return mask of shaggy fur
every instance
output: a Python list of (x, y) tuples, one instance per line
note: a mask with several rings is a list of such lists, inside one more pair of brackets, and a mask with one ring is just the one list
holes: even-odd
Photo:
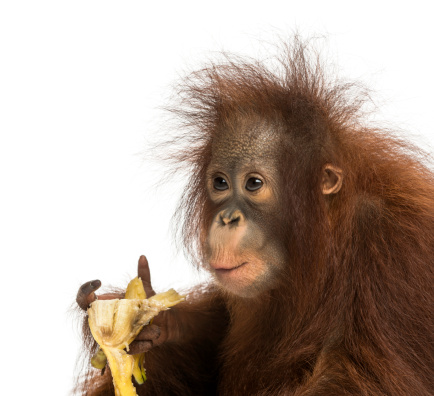
[[(205, 187), (205, 173), (211, 157), (211, 143), (219, 132), (242, 120), (259, 119), (283, 131), (286, 143), (277, 154), (281, 159), (281, 188), (286, 200), (281, 210), (285, 226), (276, 229), (277, 236), (285, 241), (290, 259), (278, 282), (259, 298), (245, 299), (229, 295), (214, 287), (193, 293), (186, 304), (173, 309), (181, 324), (190, 323), (189, 337), (177, 345), (165, 344), (152, 350), (145, 356), (149, 380), (137, 389), (140, 395), (318, 395), (411, 395), (426, 396), (434, 394), (433, 264), (434, 260), (434, 179), (427, 155), (386, 130), (363, 125), (362, 109), (367, 97), (357, 86), (327, 77), (316, 53), (296, 37), (286, 48), (277, 68), (267, 67), (262, 63), (230, 57), (220, 64), (213, 64), (189, 76), (179, 90), (181, 105), (173, 111), (181, 118), (185, 133), (179, 139), (188, 142), (189, 151), (178, 154), (177, 160), (191, 168), (191, 178), (177, 214), (183, 239), (188, 253), (197, 265), (201, 265), (204, 239), (213, 215)], [(338, 194), (327, 197), (320, 193), (321, 169), (327, 162), (342, 168), (344, 175), (343, 187)], [(85, 395), (113, 395), (109, 375), (98, 380), (101, 392), (86, 385)]]

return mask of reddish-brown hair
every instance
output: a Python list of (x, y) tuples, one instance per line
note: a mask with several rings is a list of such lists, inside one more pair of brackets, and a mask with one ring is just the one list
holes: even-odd
[[(218, 359), (218, 394), (251, 395), (289, 394), (294, 395), (434, 395), (433, 371), (434, 363), (433, 265), (434, 259), (434, 176), (429, 156), (388, 130), (367, 125), (363, 106), (369, 101), (369, 95), (356, 84), (343, 82), (326, 74), (318, 55), (308, 44), (295, 37), (284, 49), (284, 55), (275, 61), (259, 62), (231, 56), (189, 75), (179, 89), (180, 105), (173, 109), (184, 129), (172, 143), (183, 148), (173, 157), (180, 169), (190, 169), (191, 177), (176, 215), (180, 234), (189, 255), (197, 264), (201, 264), (203, 240), (213, 215), (206, 191), (206, 170), (211, 158), (211, 143), (223, 129), (237, 133), (236, 124), (261, 122), (282, 132), (284, 142), (278, 155), (280, 160), (281, 216), (274, 237), (284, 241), (290, 260), (277, 282), (258, 298), (244, 299), (216, 292), (199, 302), (197, 311), (208, 312), (211, 318), (193, 323), (205, 335), (212, 328), (218, 355), (211, 353), (203, 361), (194, 357), (210, 343), (210, 339), (181, 346), (163, 346), (149, 352), (150, 381), (138, 390), (140, 394), (190, 394), (201, 373), (203, 363)], [(336, 195), (324, 196), (321, 191), (321, 172), (325, 164), (333, 164), (343, 170), (343, 187)], [(181, 385), (183, 376), (196, 379), (187, 386)], [(228, 309), (230, 320), (219, 320)], [(105, 392), (91, 394), (110, 394), (108, 384)]]
[[(366, 126), (364, 107), (369, 100), (369, 93), (356, 84), (347, 83), (326, 75), (318, 55), (310, 46), (297, 38), (284, 48), (284, 54), (271, 69), (263, 63), (227, 56), (223, 63), (215, 63), (190, 75), (180, 89), (181, 105), (175, 111), (182, 121), (189, 150), (181, 153), (178, 159), (192, 166), (191, 178), (178, 213), (186, 249), (193, 256), (202, 249), (201, 237), (206, 234), (211, 217), (205, 186), (206, 169), (211, 158), (211, 143), (223, 128), (233, 129), (234, 119), (252, 123), (259, 119), (281, 130), (287, 141), (281, 151), (281, 187), (286, 201), (281, 209), (285, 226), (276, 232), (285, 234), (291, 260), (279, 285), (275, 285), (270, 296), (262, 296), (263, 301), (253, 319), (251, 307), (245, 310), (239, 301), (233, 301), (233, 314), (243, 326), (232, 330), (226, 350), (228, 359), (233, 358), (235, 349), (246, 360), (255, 353), (248, 351), (252, 344), (264, 345), (264, 320), (280, 324), (278, 345), (275, 366), (270, 365), (270, 378), (283, 374), (278, 365), (287, 365), (285, 372), (311, 370), (311, 375), (320, 376), (323, 369), (337, 367), (344, 368), (353, 383), (367, 394), (422, 395), (433, 389), (433, 346), (434, 178), (428, 155), (386, 129)], [(344, 180), (342, 190), (332, 197), (323, 197), (320, 188), (321, 169), (328, 162), (343, 169)], [(229, 369), (224, 371), (236, 384), (241, 382)], [(278, 301), (282, 307), (271, 310), (270, 301)], [(257, 384), (250, 378), (253, 390)]]

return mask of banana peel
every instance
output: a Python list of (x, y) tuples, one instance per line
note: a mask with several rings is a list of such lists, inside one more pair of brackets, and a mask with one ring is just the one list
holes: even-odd
[(142, 354), (138, 354), (134, 355), (133, 378), (134, 376), (135, 381), (140, 385), (144, 383), (147, 379), (146, 375), (146, 371), (144, 367), (144, 361), (145, 353), (140, 353)]
[(107, 363), (107, 358), (104, 352), (101, 348), (98, 348), (97, 352), (95, 354), (91, 359), (91, 365), (96, 368), (99, 369), (104, 369)]
[[(97, 300), (92, 303), (87, 311), (90, 330), (95, 340), (106, 357), (111, 370), (116, 396), (138, 396), (132, 381), (133, 374), (138, 383), (143, 383), (146, 378), (143, 364), (144, 354), (134, 355), (127, 354), (128, 346), (142, 329), (146, 325), (160, 312), (182, 301), (185, 298), (172, 289), (164, 293), (159, 294), (147, 299), (140, 278), (134, 278), (128, 286), (125, 299)], [(102, 356), (99, 350), (96, 355), (100, 354), (100, 359)], [(98, 363), (100, 368), (102, 363)]]
[[(125, 299), (147, 299), (146, 293), (144, 289), (142, 281), (136, 276), (128, 285), (125, 295)], [(146, 380), (146, 372), (144, 366), (144, 353), (134, 355), (133, 376), (135, 380), (139, 385), (143, 384)]]
[(145, 299), (147, 298), (146, 293), (144, 289), (143, 284), (140, 278), (136, 277), (130, 281), (127, 287), (125, 294), (125, 299)]

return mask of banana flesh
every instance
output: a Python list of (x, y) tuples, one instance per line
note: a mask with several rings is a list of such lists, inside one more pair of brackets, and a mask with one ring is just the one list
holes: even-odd
[[(136, 378), (140, 380), (137, 369), (141, 372), (143, 377), (144, 371), (140, 355), (133, 356), (126, 353), (129, 345), (146, 324), (160, 312), (182, 301), (184, 298), (172, 289), (167, 292), (159, 294), (147, 299), (140, 279), (136, 278), (131, 281), (126, 294), (129, 299), (97, 300), (93, 302), (87, 312), (90, 329), (94, 338), (107, 358), (112, 373), (116, 396), (136, 396), (137, 394), (131, 378), (134, 370)], [(146, 298), (133, 298), (138, 296)]]

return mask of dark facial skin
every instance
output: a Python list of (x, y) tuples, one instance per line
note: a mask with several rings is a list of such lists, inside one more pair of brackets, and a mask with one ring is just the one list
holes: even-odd
[(281, 139), (281, 134), (266, 126), (243, 126), (235, 133), (229, 130), (220, 134), (213, 144), (212, 159), (207, 171), (207, 186), (210, 199), (216, 211), (205, 244), (205, 254), (209, 269), (221, 286), (229, 292), (244, 297), (253, 297), (264, 291), (271, 284), (271, 280), (287, 262), (287, 255), (283, 246), (276, 238), (273, 232), (279, 220), (278, 170), (277, 155)]

